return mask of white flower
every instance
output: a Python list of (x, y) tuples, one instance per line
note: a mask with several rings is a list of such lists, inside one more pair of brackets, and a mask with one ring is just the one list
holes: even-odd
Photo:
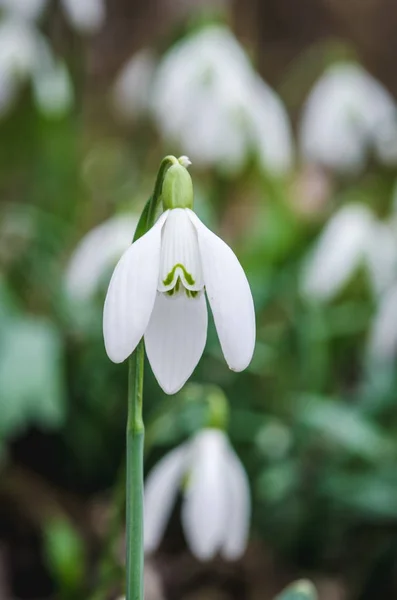
[[(203, 352), (207, 335), (207, 308), (204, 291), (206, 292), (225, 359), (231, 369), (237, 371), (245, 369), (251, 361), (255, 343), (255, 317), (252, 296), (246, 276), (238, 260), (231, 249), (205, 226), (190, 208), (174, 208), (166, 210), (151, 229), (125, 252), (114, 271), (105, 301), (103, 326), (105, 345), (109, 358), (115, 362), (122, 362), (133, 352), (143, 335), (148, 359), (160, 385), (167, 394), (176, 393), (191, 375)], [(184, 167), (179, 165), (187, 178), (191, 179)], [(165, 183), (163, 189), (163, 200), (165, 195)]]
[(262, 167), (272, 172), (282, 173), (289, 169), (292, 159), (291, 132), (287, 114), (279, 98), (255, 73), (245, 53), (231, 33), (225, 27), (211, 26), (178, 43), (164, 57), (155, 76), (151, 95), (153, 112), (159, 127), (165, 138), (178, 143), (201, 166), (217, 166), (229, 171), (241, 169), (248, 157), (255, 152)]
[(182, 522), (187, 542), (193, 554), (201, 560), (209, 560), (219, 552), (224, 558), (231, 560), (239, 558), (246, 548), (250, 517), (250, 499), (248, 479), (243, 467), (224, 433), (214, 429), (205, 429), (188, 442), (173, 450), (156, 465), (147, 478), (145, 488), (145, 517), (144, 528), (145, 550), (152, 553), (160, 542), (179, 490), (183, 492)]
[(304, 297), (325, 301), (330, 299), (338, 293), (351, 277), (365, 257), (365, 252), (373, 234), (374, 218), (370, 210), (359, 204), (351, 204), (342, 208), (331, 218), (304, 264), (303, 269), (301, 287)]
[(121, 255), (131, 244), (137, 223), (137, 218), (132, 215), (118, 215), (91, 230), (85, 235), (76, 248), (69, 262), (66, 273), (66, 288), (71, 298), (78, 300), (86, 300), (94, 294), (104, 276), (114, 266)]
[(389, 164), (397, 164), (397, 109), (395, 101), (386, 89), (360, 66), (346, 63), (332, 66), (325, 73), (312, 90), (304, 108), (300, 130), (300, 144), (303, 155), (308, 161), (322, 164), (336, 170), (343, 172), (358, 172), (364, 167), (368, 151), (372, 150), (381, 162)]

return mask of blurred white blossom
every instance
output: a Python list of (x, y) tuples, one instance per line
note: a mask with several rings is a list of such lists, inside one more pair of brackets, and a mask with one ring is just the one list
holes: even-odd
[(365, 266), (374, 295), (378, 299), (397, 279), (397, 224), (393, 220), (385, 221), (378, 220), (369, 208), (359, 204), (351, 203), (341, 208), (336, 214), (331, 217), (304, 263), (302, 272), (301, 287), (302, 294), (307, 298), (322, 301), (330, 300), (345, 286), (360, 266)]
[(394, 100), (389, 92), (360, 66), (348, 63), (341, 63), (328, 68), (312, 90), (304, 106), (300, 129), (300, 143), (302, 154), (307, 161), (321, 164), (335, 170), (342, 172), (358, 172), (364, 167), (368, 152), (373, 152), (382, 163), (397, 164), (397, 108)]
[(138, 220), (136, 216), (124, 214), (114, 217), (88, 232), (79, 243), (71, 258), (66, 271), (66, 288), (70, 297), (79, 300), (89, 299), (96, 291), (102, 279), (115, 265), (125, 250), (131, 245)]
[(250, 496), (247, 475), (224, 432), (214, 429), (204, 429), (192, 439), (172, 451), (157, 463), (146, 480), (145, 493), (145, 550), (149, 552), (154, 551), (159, 545), (179, 490), (183, 495), (182, 522), (187, 542), (193, 554), (200, 560), (209, 560), (219, 553), (226, 559), (233, 560), (241, 556), (246, 549), (250, 518)]
[(132, 120), (140, 116), (146, 112), (149, 104), (150, 90), (156, 64), (154, 54), (149, 50), (145, 49), (137, 53), (123, 66), (118, 75), (113, 90), (113, 102), (116, 112), (125, 119)]
[(368, 208), (359, 204), (350, 204), (340, 209), (328, 222), (304, 264), (301, 283), (302, 294), (307, 298), (325, 301), (331, 299), (339, 292), (348, 281), (364, 259), (367, 243), (371, 236), (374, 223), (374, 217)]
[(74, 28), (83, 33), (93, 33), (99, 30), (104, 23), (106, 16), (105, 0), (61, 0), (69, 21)]
[(273, 173), (284, 173), (292, 164), (292, 146), (290, 125), (286, 111), (280, 99), (254, 71), (245, 53), (230, 31), (221, 26), (210, 26), (178, 43), (164, 56), (155, 75), (151, 95), (153, 112), (161, 132), (166, 139), (178, 144), (198, 164), (204, 166), (217, 166), (229, 171), (240, 169), (251, 153), (255, 153), (262, 167)]

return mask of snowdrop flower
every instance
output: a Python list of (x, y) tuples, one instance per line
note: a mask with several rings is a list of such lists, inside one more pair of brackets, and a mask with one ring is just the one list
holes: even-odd
[[(103, 326), (105, 346), (110, 359), (117, 363), (124, 361), (133, 351), (144, 334), (147, 357), (159, 384), (167, 394), (177, 393), (191, 375), (203, 352), (207, 335), (207, 310), (205, 291), (212, 310), (218, 335), (226, 362), (232, 370), (241, 371), (250, 364), (255, 344), (255, 317), (252, 296), (246, 276), (238, 260), (230, 248), (204, 225), (191, 209), (193, 202), (193, 190), (191, 178), (186, 168), (175, 159), (175, 163), (168, 169), (164, 181), (162, 193), (164, 212), (153, 227), (124, 253), (113, 274), (105, 301)], [(181, 162), (188, 164), (184, 156)]]
[(343, 172), (359, 172), (364, 166), (368, 149), (371, 149), (382, 163), (397, 164), (397, 109), (395, 101), (386, 89), (360, 66), (346, 63), (334, 65), (328, 69), (312, 90), (304, 108), (300, 129), (300, 142), (302, 154), (308, 161), (322, 164), (332, 169)]
[(145, 550), (150, 553), (157, 548), (161, 540), (179, 490), (183, 495), (182, 522), (186, 539), (193, 554), (201, 560), (209, 560), (219, 553), (225, 558), (231, 560), (239, 558), (246, 548), (250, 516), (250, 499), (248, 479), (243, 467), (224, 433), (216, 429), (204, 429), (191, 440), (175, 449), (158, 462), (147, 478), (145, 487), (144, 522), (144, 534)]
[(120, 116), (127, 120), (132, 120), (144, 114), (149, 103), (150, 94), (150, 90), (155, 68), (155, 58), (150, 50), (145, 49), (135, 54), (122, 68), (116, 79), (113, 91), (113, 104), (116, 111)]
[(371, 237), (373, 232), (374, 218), (370, 210), (359, 204), (351, 204), (344, 207), (334, 215), (326, 226), (314, 248), (310, 254), (303, 267), (301, 287), (304, 297), (325, 301), (330, 299), (336, 295), (348, 281), (360, 263), (364, 259), (368, 241)]
[(137, 218), (133, 215), (118, 215), (91, 230), (85, 235), (76, 248), (71, 258), (66, 271), (66, 288), (70, 297), (79, 300), (87, 300), (95, 293), (104, 276), (116, 263), (122, 254), (128, 247), (132, 241), (137, 223)]
[(255, 151), (262, 167), (274, 173), (283, 173), (291, 167), (292, 154), (291, 129), (285, 109), (277, 95), (255, 73), (246, 55), (232, 34), (225, 27), (211, 26), (180, 42), (165, 55), (155, 75), (151, 94), (153, 113), (160, 129), (165, 138), (178, 143), (196, 163), (205, 166), (217, 166), (233, 172), (243, 167), (248, 156)]

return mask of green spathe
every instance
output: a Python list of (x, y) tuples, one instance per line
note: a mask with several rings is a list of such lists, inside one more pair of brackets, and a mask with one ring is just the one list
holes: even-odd
[(167, 171), (165, 175), (162, 190), (163, 210), (179, 208), (193, 208), (193, 184), (189, 173), (185, 167), (182, 164), (178, 163), (172, 165)]

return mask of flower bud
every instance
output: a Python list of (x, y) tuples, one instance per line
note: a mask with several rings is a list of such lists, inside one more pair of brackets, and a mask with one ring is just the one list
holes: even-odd
[(178, 163), (172, 165), (167, 171), (164, 179), (162, 191), (162, 197), (164, 210), (179, 208), (193, 208), (193, 184), (189, 173), (185, 167), (182, 164)]

